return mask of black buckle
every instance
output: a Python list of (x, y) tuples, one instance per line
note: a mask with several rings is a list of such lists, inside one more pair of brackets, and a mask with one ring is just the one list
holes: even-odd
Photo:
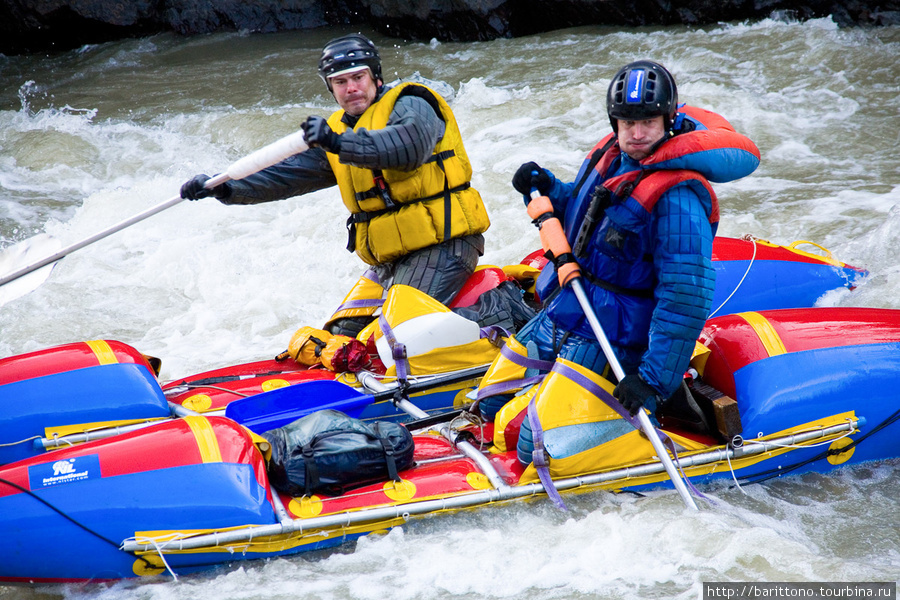
[(397, 208), (396, 203), (392, 200), (388, 186), (382, 175), (377, 175), (373, 177), (375, 185), (387, 208), (393, 210)]
[(349, 252), (354, 252), (356, 247), (356, 224), (353, 213), (347, 220), (346, 226), (348, 233), (348, 240), (346, 248)]
[(396, 361), (401, 360), (405, 360), (407, 357), (407, 350), (405, 345), (398, 343), (392, 347), (392, 358)]

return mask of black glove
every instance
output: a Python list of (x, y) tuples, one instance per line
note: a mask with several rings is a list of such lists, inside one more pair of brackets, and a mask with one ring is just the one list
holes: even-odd
[(613, 394), (630, 414), (634, 415), (643, 407), (647, 408), (653, 414), (657, 407), (659, 395), (657, 391), (643, 380), (638, 374), (629, 374), (618, 384), (614, 390)]
[[(528, 162), (520, 166), (513, 177), (512, 182), (513, 187), (525, 196), (529, 198), (533, 188), (536, 188), (543, 196), (549, 193), (552, 183), (550, 176), (547, 171), (543, 169), (535, 162)], [(534, 171), (538, 175), (532, 175)]]
[(230, 195), (230, 188), (226, 182), (207, 190), (204, 186), (210, 177), (204, 174), (198, 174), (181, 186), (180, 193), (182, 198), (190, 200), (197, 200), (208, 197), (213, 196), (220, 200)]
[(310, 147), (320, 147), (329, 152), (336, 154), (340, 152), (341, 142), (341, 136), (333, 131), (324, 118), (317, 116), (309, 116), (306, 121), (301, 124), (301, 128), (304, 132), (305, 140)]

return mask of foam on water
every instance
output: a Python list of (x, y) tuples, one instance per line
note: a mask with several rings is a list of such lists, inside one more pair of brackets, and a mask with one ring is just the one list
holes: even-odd
[[(807, 239), (829, 248), (838, 259), (870, 269), (872, 275), (857, 291), (823, 297), (822, 304), (900, 307), (900, 271), (894, 254), (900, 229), (900, 175), (894, 150), (900, 140), (899, 29), (841, 30), (828, 18), (802, 23), (772, 19), (760, 23), (625, 31), (582, 28), (495, 42), (407, 44), (377, 36), (389, 78), (416, 72), (455, 89), (453, 105), (492, 220), (484, 263), (516, 263), (540, 243), (509, 180), (519, 164), (533, 159), (568, 181), (586, 153), (610, 129), (605, 112), (606, 83), (621, 63), (652, 56), (673, 69), (683, 100), (718, 111), (759, 144), (764, 160), (754, 176), (716, 187), (721, 205), (720, 235), (753, 234), (780, 244)], [(715, 489), (718, 505), (688, 515), (675, 493), (661, 493), (642, 498), (593, 494), (566, 498), (572, 513), (560, 514), (545, 500), (414, 521), (406, 530), (352, 544), (341, 551), (240, 566), (180, 581), (51, 590), (0, 589), (0, 599), (228, 599), (499, 598), (697, 598), (702, 580), (896, 580), (900, 569), (900, 538), (896, 534), (898, 463), (833, 474), (792, 477), (740, 490)], [(195, 172), (215, 173), (242, 156), (295, 130), (307, 114), (328, 115), (334, 106), (312, 69), (322, 44), (336, 32), (327, 30), (266, 36), (228, 34), (186, 39), (166, 36), (101, 45), (54, 57), (0, 57), (0, 246), (46, 231), (69, 244), (168, 199)], [(212, 200), (185, 202), (62, 259), (45, 284), (0, 308), (0, 357), (69, 342), (101, 338), (118, 339), (163, 359), (163, 379), (272, 356), (284, 348), (297, 326), (321, 324), (364, 269), (345, 249), (345, 210), (333, 189), (302, 198), (247, 207), (222, 205)]]

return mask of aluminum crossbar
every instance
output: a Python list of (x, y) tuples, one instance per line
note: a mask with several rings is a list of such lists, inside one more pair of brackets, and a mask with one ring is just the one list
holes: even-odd
[[(250, 526), (243, 529), (205, 534), (171, 540), (138, 540), (133, 538), (123, 541), (121, 549), (127, 552), (173, 552), (247, 543), (272, 536), (308, 532), (401, 518), (448, 510), (455, 510), (543, 494), (544, 489), (540, 482), (526, 485), (468, 492), (447, 498), (420, 501), (309, 518), (303, 518), (277, 524)], [(790, 446), (851, 432), (858, 428), (860, 419), (853, 419), (841, 424), (766, 440), (753, 440), (751, 444), (737, 450), (726, 447), (678, 458), (684, 468), (699, 466), (756, 455)], [(553, 481), (556, 488), (561, 491), (663, 474), (667, 469), (660, 461), (594, 474)]]

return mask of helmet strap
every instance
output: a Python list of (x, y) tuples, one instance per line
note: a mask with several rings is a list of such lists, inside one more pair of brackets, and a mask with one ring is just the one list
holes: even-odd
[(673, 129), (669, 128), (665, 135), (652, 146), (649, 151), (648, 156), (652, 156), (663, 144), (672, 138), (677, 134)]

